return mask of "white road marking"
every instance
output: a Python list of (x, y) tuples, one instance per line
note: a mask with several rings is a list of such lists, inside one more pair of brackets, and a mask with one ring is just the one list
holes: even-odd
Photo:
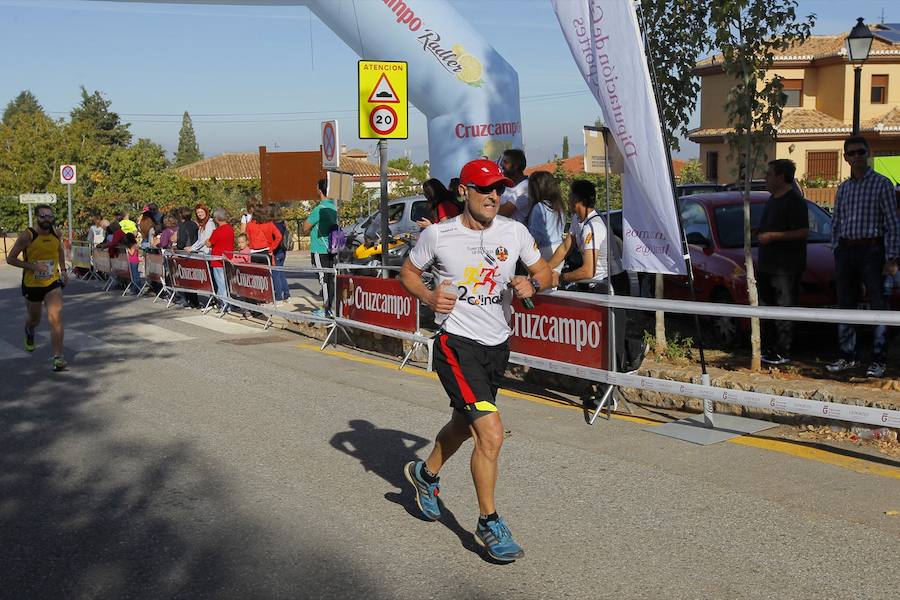
[(263, 329), (251, 327), (215, 317), (207, 315), (197, 315), (199, 316), (183, 317), (176, 319), (176, 320), (226, 334), (253, 334), (260, 333)]
[[(114, 346), (100, 339), (73, 329), (65, 329), (64, 334), (64, 348), (78, 352), (93, 350), (104, 350), (113, 348)], [(42, 331), (37, 333), (42, 345), (46, 344), (50, 345), (50, 336), (48, 331)]]
[(146, 323), (134, 323), (129, 325), (123, 333), (133, 336), (152, 343), (161, 343), (182, 341), (196, 339), (192, 336), (187, 335), (159, 326)]

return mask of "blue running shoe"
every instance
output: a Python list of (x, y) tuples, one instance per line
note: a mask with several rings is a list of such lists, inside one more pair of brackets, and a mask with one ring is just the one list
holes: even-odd
[(485, 526), (479, 522), (476, 529), (476, 541), (487, 549), (488, 554), (493, 558), (499, 561), (510, 562), (523, 557), (525, 552), (513, 539), (510, 531), (503, 519), (488, 521)]
[(404, 473), (405, 477), (413, 487), (416, 495), (416, 502), (425, 517), (430, 520), (435, 520), (439, 519), (441, 515), (438, 503), (439, 487), (438, 481), (432, 484), (427, 483), (421, 476), (421, 470), (424, 465), (424, 461), (411, 461), (404, 466)]

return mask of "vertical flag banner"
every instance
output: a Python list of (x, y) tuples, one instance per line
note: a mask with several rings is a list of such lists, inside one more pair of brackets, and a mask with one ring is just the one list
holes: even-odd
[(634, 4), (631, 0), (551, 0), (562, 30), (579, 69), (601, 108), (604, 120), (611, 132), (609, 141), (617, 146), (624, 160), (624, 172), (622, 176), (623, 210), (623, 263), (627, 270), (672, 274), (687, 274), (677, 216), (673, 198), (661, 127)]

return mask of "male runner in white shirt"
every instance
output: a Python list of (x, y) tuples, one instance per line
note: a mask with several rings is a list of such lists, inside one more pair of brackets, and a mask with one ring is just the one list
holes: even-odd
[[(494, 493), (498, 470), (497, 461), (505, 432), (496, 405), (496, 394), (508, 362), (510, 302), (513, 294), (521, 298), (528, 298), (538, 291), (550, 287), (551, 271), (541, 256), (532, 236), (522, 223), (497, 215), (501, 196), (506, 186), (513, 184), (490, 160), (475, 160), (466, 164), (461, 171), (459, 192), (465, 202), (464, 214), (424, 230), (401, 271), (400, 279), (406, 289), (434, 311), (440, 330), (434, 339), (434, 366), (454, 409), (451, 418), (438, 435), (427, 461), (412, 461), (405, 466), (404, 474), (415, 490), (419, 507), (427, 518), (434, 520), (440, 518), (438, 475), (443, 465), (470, 436), (474, 441), (471, 468), (480, 510), (476, 538), (496, 560), (511, 561), (522, 557), (525, 553), (514, 540), (505, 522), (496, 512)], [(435, 274), (439, 283), (433, 291), (424, 286), (420, 275), (427, 268)], [(519, 258), (527, 266), (530, 277), (514, 275)]]

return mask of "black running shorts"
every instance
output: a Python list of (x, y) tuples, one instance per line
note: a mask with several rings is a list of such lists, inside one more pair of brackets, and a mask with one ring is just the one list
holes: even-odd
[(497, 412), (496, 395), (509, 360), (509, 346), (507, 342), (494, 346), (487, 346), (453, 334), (441, 333), (434, 340), (433, 365), (443, 386), (450, 399), (450, 406), (464, 414), (470, 423), (486, 414)]
[(28, 302), (43, 302), (48, 293), (53, 290), (61, 287), (61, 282), (57, 280), (46, 286), (36, 287), (26, 286), (22, 283), (22, 293)]

